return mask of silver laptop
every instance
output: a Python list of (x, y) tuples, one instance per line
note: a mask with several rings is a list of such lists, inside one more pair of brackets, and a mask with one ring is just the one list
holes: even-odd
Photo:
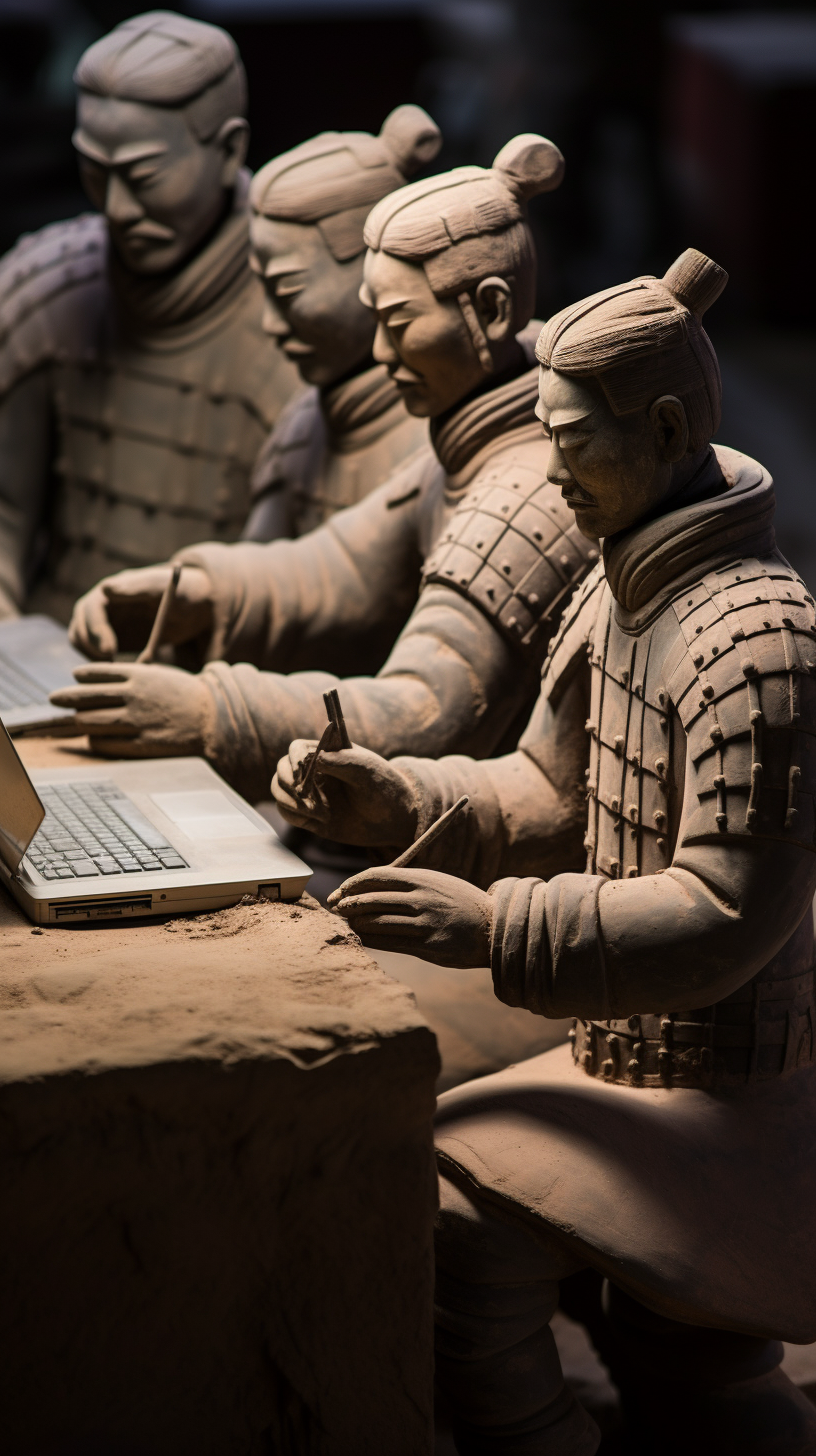
[(269, 824), (200, 758), (113, 761), (106, 766), (37, 770), (29, 777), (5, 728), (0, 723), (0, 879), (33, 921), (40, 924), (73, 924), (208, 910), (233, 905), (246, 894), (288, 900), (299, 898), (310, 877), (310, 868), (283, 845)]
[(57, 689), (74, 685), (73, 669), (88, 660), (70, 645), (66, 628), (45, 615), (33, 615), (0, 622), (0, 719), (11, 733), (30, 731), (74, 718), (73, 711), (51, 705), (48, 695)]

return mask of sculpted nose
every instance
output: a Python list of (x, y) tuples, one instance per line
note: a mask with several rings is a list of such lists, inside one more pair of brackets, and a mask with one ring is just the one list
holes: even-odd
[(388, 331), (382, 322), (378, 322), (373, 347), (373, 356), (376, 362), (388, 366), (392, 366), (400, 363), (400, 357), (396, 351)]
[(284, 339), (290, 336), (291, 330), (283, 317), (273, 296), (267, 292), (262, 315), (262, 328), (265, 333), (277, 339)]
[(547, 470), (547, 480), (560, 487), (569, 484), (573, 481), (573, 477), (559, 446), (557, 439), (554, 434), (551, 442)]
[(145, 215), (145, 211), (119, 174), (112, 170), (108, 179), (105, 202), (105, 215), (110, 221), (123, 225), (140, 221)]

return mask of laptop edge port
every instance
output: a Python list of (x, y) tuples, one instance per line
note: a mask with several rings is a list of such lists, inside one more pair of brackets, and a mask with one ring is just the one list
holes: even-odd
[(92, 900), (63, 903), (49, 903), (49, 922), (72, 920), (105, 919), (143, 916), (152, 912), (152, 894), (145, 894), (118, 899)]

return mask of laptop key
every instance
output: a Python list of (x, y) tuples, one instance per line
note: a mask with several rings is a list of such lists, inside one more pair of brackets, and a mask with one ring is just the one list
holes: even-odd
[(99, 875), (100, 871), (90, 860), (78, 861), (76, 860), (72, 862), (72, 867), (74, 875), (78, 877), (95, 877)]
[(187, 868), (186, 863), (181, 856), (176, 853), (166, 853), (159, 850), (158, 856), (162, 864), (165, 868)]

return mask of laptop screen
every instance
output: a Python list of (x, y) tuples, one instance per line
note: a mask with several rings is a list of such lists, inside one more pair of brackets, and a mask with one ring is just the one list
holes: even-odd
[(45, 811), (7, 731), (0, 721), (0, 857), (12, 874), (16, 873), (21, 860), (44, 817)]

